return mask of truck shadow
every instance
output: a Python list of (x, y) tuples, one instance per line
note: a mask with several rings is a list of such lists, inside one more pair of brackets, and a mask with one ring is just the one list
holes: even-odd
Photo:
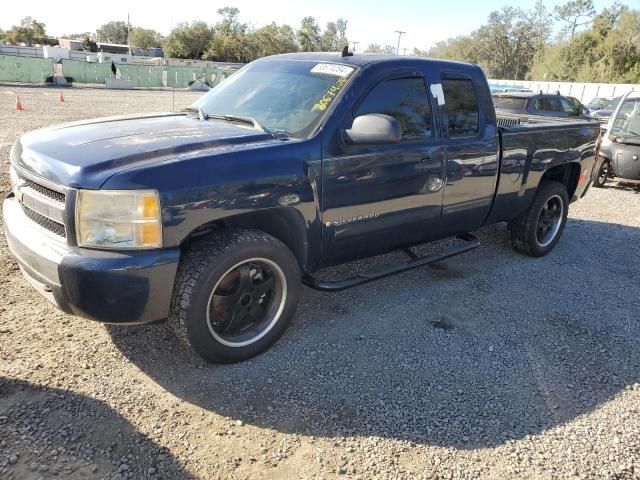
[[(126, 478), (146, 479), (169, 478), (189, 479), (194, 477), (186, 471), (165, 447), (160, 447), (104, 402), (66, 390), (50, 388), (0, 376), (0, 455), (5, 461), (0, 463), (0, 477), (4, 473), (10, 478), (118, 478), (122, 475), (132, 475)], [(123, 466), (122, 460), (130, 454)]]
[(610, 188), (611, 189), (626, 191), (635, 193), (640, 195), (640, 184), (636, 183), (628, 182), (616, 178), (616, 179), (612, 180), (608, 180), (603, 188), (606, 189)]
[[(166, 327), (108, 327), (115, 345), (136, 365), (173, 394), (189, 402), (246, 423), (275, 430), (313, 436), (377, 436), (402, 439), (418, 443), (468, 449), (497, 446), (511, 439), (537, 434), (593, 411), (640, 380), (640, 327), (638, 323), (640, 253), (634, 247), (640, 239), (640, 229), (627, 226), (571, 219), (555, 252), (539, 260), (512, 253), (503, 224), (479, 231), (483, 246), (475, 252), (441, 262), (436, 269), (424, 268), (340, 293), (330, 294), (306, 290), (293, 326), (275, 347), (253, 360), (230, 366), (208, 366), (180, 345)], [(625, 262), (611, 261), (605, 251), (624, 252)]]

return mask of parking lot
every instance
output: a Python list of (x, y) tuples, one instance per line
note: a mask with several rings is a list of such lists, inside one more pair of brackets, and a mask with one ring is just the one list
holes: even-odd
[[(572, 205), (563, 238), (551, 255), (537, 260), (512, 252), (505, 224), (478, 231), (483, 246), (474, 251), (427, 267), (339, 293), (321, 293), (306, 288), (293, 325), (275, 347), (251, 361), (227, 366), (210, 366), (182, 347), (165, 326), (111, 327), (63, 314), (36, 293), (22, 277), (1, 235), (0, 247), (0, 478), (155, 478), (234, 479), (343, 478), (640, 479), (640, 188), (611, 183), (604, 190), (591, 189), (585, 199)], [(189, 92), (64, 89), (65, 103), (59, 103), (57, 89), (0, 86), (0, 190), (4, 196), (9, 190), (8, 163), (9, 149), (20, 133), (57, 123), (112, 115), (185, 108), (201, 94)], [(20, 95), (25, 111), (14, 111), (15, 95)], [(339, 268), (356, 270), (373, 259)]]

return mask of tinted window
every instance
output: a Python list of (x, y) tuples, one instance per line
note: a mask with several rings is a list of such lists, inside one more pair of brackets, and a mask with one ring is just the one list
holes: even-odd
[(450, 138), (475, 136), (478, 131), (479, 119), (479, 110), (476, 93), (473, 83), (470, 79), (443, 79), (441, 81), (444, 94), (448, 126), (448, 134)]
[(508, 110), (519, 111), (524, 111), (526, 104), (526, 98), (516, 97), (512, 97), (500, 95), (495, 95), (497, 96), (493, 96), (493, 102), (496, 109)]
[(577, 108), (572, 102), (567, 99), (563, 98), (560, 99), (563, 109), (563, 111), (569, 115), (570, 116), (578, 116), (579, 112)]
[(401, 125), (403, 139), (427, 138), (433, 135), (431, 111), (424, 81), (420, 78), (405, 78), (384, 81), (379, 84), (368, 94), (355, 113), (355, 117), (371, 113), (380, 113), (394, 117)]
[(562, 112), (564, 111), (557, 97), (541, 97), (536, 100), (534, 108), (541, 111), (558, 112)]

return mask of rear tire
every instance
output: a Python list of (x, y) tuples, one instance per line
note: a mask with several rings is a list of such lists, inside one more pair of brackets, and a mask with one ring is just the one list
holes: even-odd
[(170, 311), (169, 322), (179, 338), (206, 360), (213, 363), (231, 363), (245, 360), (263, 352), (278, 340), (290, 323), (295, 313), (302, 290), (300, 269), (296, 259), (288, 248), (277, 239), (263, 232), (254, 230), (224, 230), (216, 233), (205, 239), (194, 243), (184, 255), (178, 270)]
[(568, 211), (569, 200), (566, 187), (557, 181), (543, 180), (540, 185), (530, 208), (521, 216), (510, 222), (510, 232), (512, 248), (519, 252), (534, 257), (540, 257), (546, 255), (555, 247), (563, 232), (566, 222)]
[(611, 169), (609, 160), (601, 157), (598, 160), (593, 171), (592, 176), (592, 183), (594, 187), (599, 188), (604, 188), (605, 184), (609, 177)]

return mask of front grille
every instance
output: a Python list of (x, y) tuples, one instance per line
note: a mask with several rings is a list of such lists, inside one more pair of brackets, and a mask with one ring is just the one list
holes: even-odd
[(66, 198), (64, 193), (61, 193), (36, 183), (26, 178), (22, 178), (22, 181), (29, 187), (39, 193), (60, 203), (65, 203)]
[(39, 225), (44, 228), (62, 237), (66, 237), (65, 225), (54, 221), (28, 208), (23, 205), (21, 205), (24, 212), (26, 216)]
[(66, 238), (65, 217), (65, 207), (66, 195), (58, 191), (45, 186), (22, 175), (14, 170), (12, 174), (12, 181), (14, 190), (24, 213), (28, 218), (41, 227), (61, 237)]

